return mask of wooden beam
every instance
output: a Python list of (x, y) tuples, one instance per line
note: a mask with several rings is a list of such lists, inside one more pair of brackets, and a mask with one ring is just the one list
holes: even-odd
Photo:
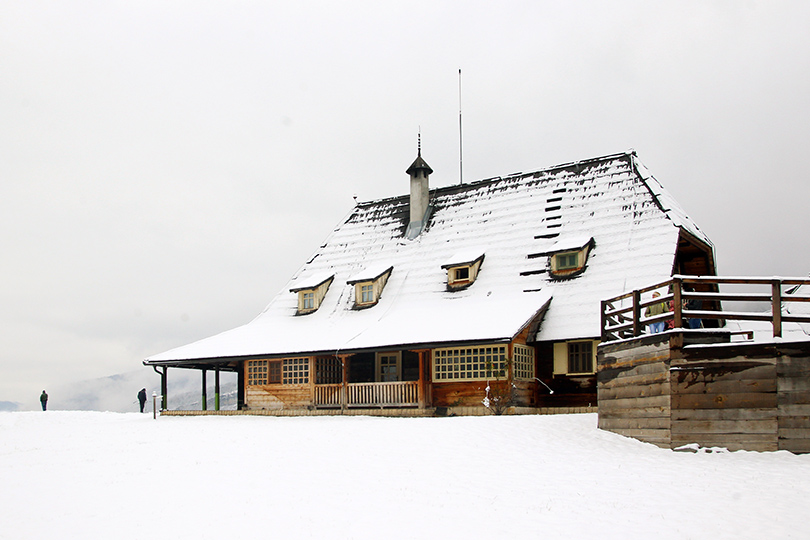
[(215, 372), (215, 410), (220, 411), (220, 373), (218, 365), (214, 370)]

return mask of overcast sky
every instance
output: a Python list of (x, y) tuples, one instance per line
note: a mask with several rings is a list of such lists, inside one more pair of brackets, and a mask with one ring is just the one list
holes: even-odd
[(35, 404), (39, 391), (52, 385), (140, 369), (143, 358), (247, 322), (259, 313), (353, 205), (354, 194), (361, 201), (404, 194), (410, 188), (405, 170), (416, 156), (416, 134), (421, 125), (423, 156), (433, 169), (432, 187), (458, 183), (458, 68), (463, 69), (464, 180), (471, 181), (634, 149), (644, 163), (715, 243), (719, 274), (805, 276), (810, 270), (807, 157), (810, 135), (810, 2), (673, 1), (669, 2), (483, 2), (51, 1), (0, 1), (0, 399)]

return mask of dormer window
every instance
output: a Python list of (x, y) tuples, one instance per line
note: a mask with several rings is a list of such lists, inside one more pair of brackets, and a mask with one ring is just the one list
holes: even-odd
[(594, 245), (593, 237), (579, 237), (577, 238), (568, 238), (557, 241), (549, 252), (550, 260), (550, 273), (552, 277), (561, 278), (573, 277), (584, 271), (588, 256)]
[(355, 309), (361, 309), (374, 306), (379, 301), (383, 289), (393, 269), (393, 266), (377, 266), (369, 267), (354, 276), (347, 283), (354, 286), (355, 290)]
[(456, 254), (451, 258), (441, 267), (447, 270), (447, 285), (449, 290), (456, 290), (468, 287), (476, 280), (479, 270), (484, 258), (484, 253), (478, 250), (474, 250)]
[(316, 311), (320, 306), (330, 285), (334, 278), (334, 274), (321, 274), (307, 277), (296, 282), (296, 287), (289, 290), (298, 294), (298, 299), (296, 315), (304, 315)]

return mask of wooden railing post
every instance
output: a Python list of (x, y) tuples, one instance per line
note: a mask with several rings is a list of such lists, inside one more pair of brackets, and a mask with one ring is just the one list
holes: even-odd
[(601, 310), (600, 314), (601, 326), (601, 341), (608, 341), (607, 324), (608, 323), (606, 314), (607, 310), (607, 306), (608, 302), (605, 300), (601, 300)]
[(673, 327), (677, 329), (682, 327), (683, 323), (682, 316), (682, 280), (679, 278), (673, 278), (672, 282), (673, 304)]
[(773, 335), (775, 337), (782, 337), (781, 303), (781, 281), (777, 279), (773, 280), (771, 285), (772, 289), (771, 297), (772, 307), (772, 313)]
[(641, 296), (640, 292), (634, 289), (632, 298), (633, 306), (633, 335), (637, 336), (641, 335), (641, 329), (640, 316), (641, 312), (640, 308)]

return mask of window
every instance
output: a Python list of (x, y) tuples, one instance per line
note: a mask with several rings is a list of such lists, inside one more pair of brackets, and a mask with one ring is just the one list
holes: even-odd
[(248, 385), (263, 385), (267, 384), (268, 370), (268, 360), (258, 360), (256, 361), (248, 361)]
[(330, 357), (316, 357), (316, 384), (337, 384), (342, 382), (342, 367), (341, 363), (337, 358), (329, 356)]
[(597, 346), (599, 342), (596, 340), (576, 340), (578, 341), (559, 342), (554, 344), (553, 353), (553, 371), (555, 375), (591, 375), (595, 373), (596, 363), (595, 354)]
[(579, 342), (572, 342), (568, 343), (568, 373), (593, 373), (593, 343), (590, 341), (581, 341)]
[(302, 310), (315, 310), (315, 305), (314, 298), (315, 296), (313, 291), (301, 291), (302, 297)]
[(514, 380), (533, 380), (535, 376), (535, 352), (534, 348), (528, 346), (516, 344), (513, 348), (514, 362), (513, 361)]
[(572, 252), (570, 253), (564, 253), (556, 255), (557, 260), (556, 269), (557, 271), (564, 270), (576, 269), (578, 266), (578, 252)]
[(281, 383), (281, 361), (273, 361), (269, 362), (268, 369), (268, 384), (276, 384)]
[(470, 267), (459, 267), (461, 268), (456, 268), (452, 270), (454, 274), (452, 278), (453, 281), (458, 281), (469, 280), (470, 272)]
[(287, 358), (282, 360), (282, 384), (309, 384), (309, 358)]
[(366, 304), (374, 302), (374, 290), (373, 284), (369, 283), (370, 284), (364, 284), (360, 285), (361, 294), (361, 299), (360, 303)]
[(377, 353), (377, 367), (376, 382), (395, 382), (400, 380), (400, 353), (396, 352), (392, 353)]
[(433, 380), (437, 382), (456, 380), (488, 380), (496, 378), (505, 378), (507, 374), (506, 345), (496, 346), (434, 349), (433, 354)]

